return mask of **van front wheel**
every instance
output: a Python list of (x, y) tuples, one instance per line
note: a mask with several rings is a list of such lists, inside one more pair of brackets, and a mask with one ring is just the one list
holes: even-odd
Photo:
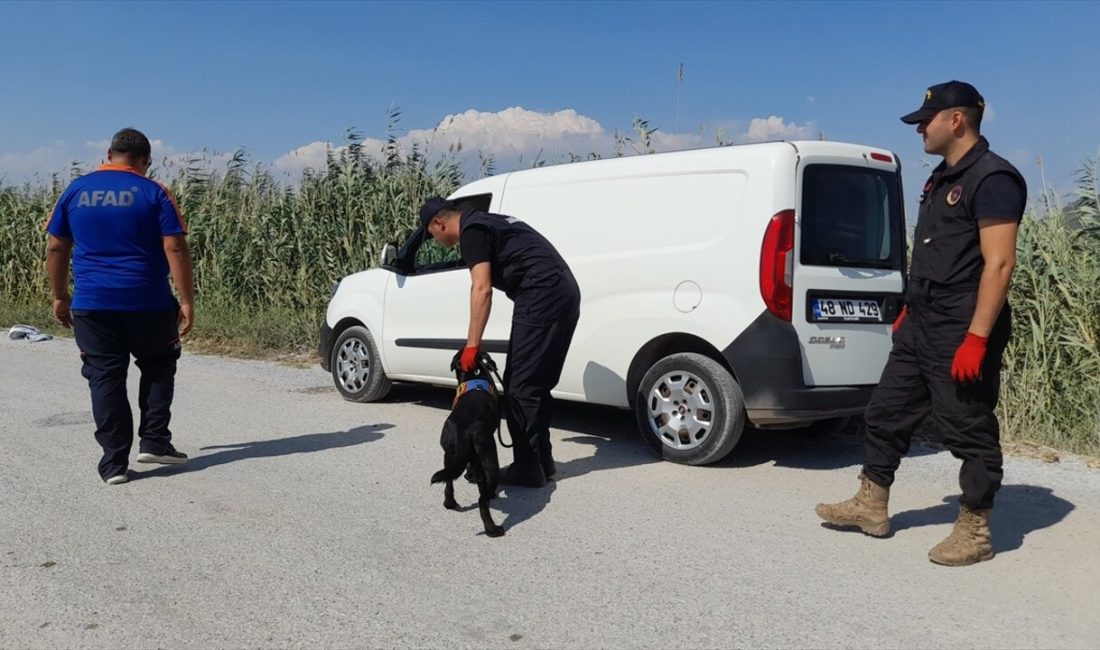
[(349, 327), (341, 333), (332, 349), (330, 364), (332, 374), (336, 387), (345, 400), (356, 402), (372, 402), (384, 398), (389, 391), (392, 384), (386, 376), (381, 364), (379, 352), (372, 336), (366, 328), (358, 325)]
[(696, 353), (682, 353), (668, 356), (655, 363), (644, 376), (637, 390), (634, 403), (636, 416), (641, 435), (654, 451), (667, 460), (692, 465), (702, 465), (715, 462), (729, 454), (740, 439), (746, 423), (744, 399), (740, 388), (730, 373), (713, 359)]

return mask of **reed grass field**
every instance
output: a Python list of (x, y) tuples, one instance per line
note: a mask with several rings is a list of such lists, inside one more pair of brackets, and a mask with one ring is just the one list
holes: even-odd
[[(453, 150), (431, 157), (420, 151), (402, 152), (393, 137), (380, 152), (364, 152), (359, 136), (351, 132), (345, 146), (333, 151), (325, 168), (307, 173), (299, 183), (281, 182), (239, 150), (219, 172), (197, 159), (170, 170), (154, 168), (153, 174), (169, 184), (188, 222), (197, 289), (197, 323), (189, 342), (189, 348), (247, 356), (308, 355), (314, 348), (332, 284), (342, 276), (377, 265), (384, 242), (403, 240), (416, 225), (416, 210), (429, 195), (446, 195), (467, 180)], [(1017, 266), (1009, 299), (1014, 307), (1014, 337), (1006, 353), (999, 410), (1005, 439), (1037, 443), (1076, 453), (1100, 456), (1100, 217), (1097, 192), (1097, 160), (1082, 162), (1072, 197), (1034, 191), (1020, 231)], [(0, 327), (19, 321), (50, 328), (48, 283), (44, 263), (44, 219), (68, 181), (83, 170), (73, 168), (70, 173), (20, 185), (0, 180)], [(491, 171), (491, 159), (483, 162), (483, 171)]]

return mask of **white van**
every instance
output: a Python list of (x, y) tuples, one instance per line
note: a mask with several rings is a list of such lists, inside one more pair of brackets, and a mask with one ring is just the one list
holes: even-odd
[[(665, 459), (694, 465), (715, 462), (731, 452), (745, 427), (789, 427), (861, 413), (891, 348), (891, 325), (901, 306), (904, 285), (905, 235), (899, 160), (893, 153), (868, 146), (818, 141), (797, 141), (722, 147), (566, 164), (514, 172), (472, 182), (448, 197), (526, 221), (553, 243), (571, 267), (582, 292), (581, 315), (555, 398), (634, 409), (642, 437)], [(444, 251), (420, 229), (399, 247), (387, 245), (382, 267), (347, 276), (335, 288), (321, 333), (321, 365), (332, 372), (337, 388), (350, 401), (382, 399), (393, 380), (452, 386), (451, 357), (464, 345), (468, 319), (470, 277), (455, 251)], [(483, 346), (504, 366), (512, 304), (497, 291)]]

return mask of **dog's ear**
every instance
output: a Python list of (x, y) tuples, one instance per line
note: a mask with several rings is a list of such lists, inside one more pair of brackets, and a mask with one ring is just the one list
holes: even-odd
[(451, 372), (458, 372), (462, 352), (460, 349), (453, 357), (451, 362), (450, 367)]

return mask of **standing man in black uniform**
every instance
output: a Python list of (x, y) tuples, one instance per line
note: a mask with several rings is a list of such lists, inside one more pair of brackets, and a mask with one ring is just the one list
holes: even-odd
[(904, 123), (917, 125), (926, 152), (945, 159), (934, 169), (922, 192), (905, 308), (894, 323), (894, 345), (880, 381), (866, 410), (865, 462), (859, 491), (852, 499), (833, 505), (818, 504), (817, 514), (831, 524), (857, 527), (873, 537), (889, 534), (888, 495), (897, 468), (908, 451), (913, 431), (929, 414), (935, 417), (947, 448), (962, 461), (960, 514), (949, 537), (929, 551), (931, 562), (958, 567), (993, 558), (989, 516), (1003, 474), (998, 421), (994, 411), (998, 398), (1002, 356), (1010, 336), (1011, 312), (1006, 299), (1015, 262), (1016, 235), (1027, 197), (1024, 179), (1010, 163), (992, 152), (979, 129), (986, 102), (972, 85), (954, 80), (927, 89), (922, 108), (901, 118)]
[(462, 257), (472, 277), (470, 318), (467, 341), (459, 360), (464, 370), (473, 370), (491, 310), (492, 288), (500, 289), (514, 302), (514, 309), (503, 382), (507, 402), (505, 412), (513, 443), (514, 462), (501, 473), (502, 484), (542, 487), (556, 472), (551, 450), (549, 428), (552, 400), (551, 391), (558, 383), (579, 316), (580, 291), (569, 267), (549, 241), (528, 225), (515, 218), (462, 207), (441, 198), (432, 198), (419, 211), (426, 234), (449, 248), (460, 243)]

